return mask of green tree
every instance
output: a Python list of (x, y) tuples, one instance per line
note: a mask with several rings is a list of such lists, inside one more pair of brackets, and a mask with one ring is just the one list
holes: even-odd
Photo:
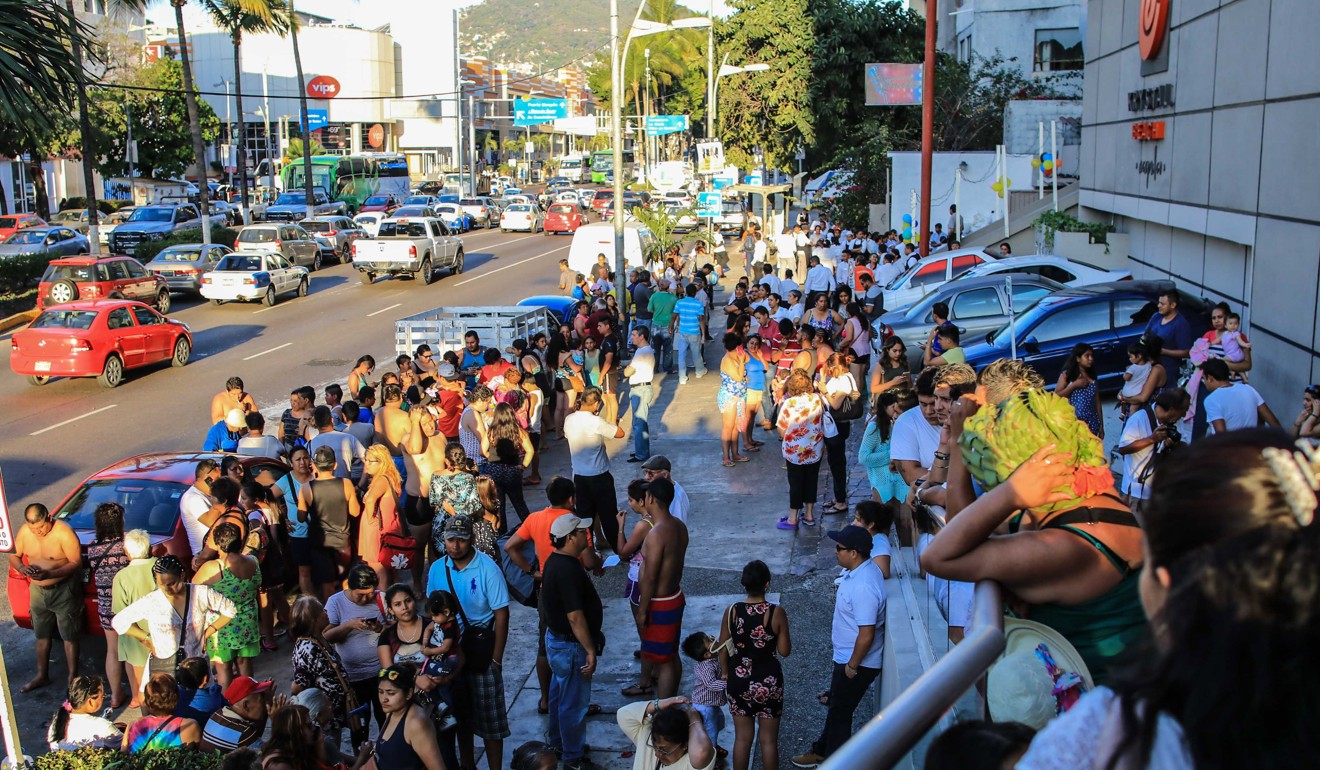
[[(678, 98), (685, 107), (704, 102), (706, 67), (705, 47), (707, 34), (705, 29), (680, 29), (634, 39), (628, 47), (628, 55), (623, 64), (624, 103), (621, 108), (623, 114), (641, 114), (646, 76), (646, 50), (650, 50), (651, 89), (653, 94), (663, 94), (668, 98)], [(610, 84), (610, 59), (606, 55), (587, 70), (588, 84), (603, 110), (609, 110)], [(645, 20), (668, 24), (680, 18), (698, 16), (672, 0), (649, 0), (641, 16)]]
[(241, 206), (245, 225), (250, 221), (246, 150), (246, 131), (244, 118), (241, 53), (244, 34), (273, 32), (284, 35), (294, 22), (287, 5), (281, 0), (203, 0), (203, 4), (215, 23), (230, 36), (234, 53), (234, 82), (237, 112), (239, 116), (237, 142), (231, 137), (230, 142), (237, 145), (235, 164), (238, 168)]
[(0, 116), (5, 122), (51, 128), (74, 100), (81, 67), (71, 47), (75, 41), (81, 49), (89, 45), (89, 30), (65, 9), (52, 0), (0, 0)]
[[(287, 143), (283, 157), (283, 161), (285, 164), (297, 162), (303, 159), (306, 154), (317, 155), (322, 154), (324, 150), (323, 146), (314, 137), (310, 142), (310, 148), (305, 148), (302, 139), (298, 137), (292, 137)], [(310, 153), (306, 152), (305, 149), (310, 149)]]
[[(645, 227), (649, 229), (654, 237), (644, 247), (644, 256), (647, 261), (661, 259), (675, 247), (682, 248), (687, 240), (697, 240), (713, 245), (715, 241), (708, 232), (699, 228), (686, 236), (675, 232), (679, 222), (677, 216), (672, 215), (664, 208), (654, 211), (641, 207), (633, 207), (632, 216)], [(689, 214), (694, 212), (685, 211), (681, 213)]]

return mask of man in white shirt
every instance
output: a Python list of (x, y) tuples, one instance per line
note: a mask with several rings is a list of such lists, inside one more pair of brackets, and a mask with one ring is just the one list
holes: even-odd
[(313, 410), (313, 420), (318, 433), (308, 444), (308, 452), (314, 456), (318, 447), (327, 446), (334, 450), (336, 461), (334, 476), (338, 478), (350, 479), (356, 483), (362, 476), (365, 460), (365, 447), (351, 434), (334, 430), (331, 414), (327, 407), (320, 405)]
[(835, 283), (836, 287), (846, 287), (850, 289), (854, 288), (854, 279), (855, 273), (854, 269), (853, 252), (845, 250), (841, 253), (839, 261), (834, 269)]
[(630, 406), (632, 414), (633, 454), (628, 458), (628, 462), (644, 462), (650, 457), (649, 414), (649, 407), (653, 401), (653, 383), (655, 364), (654, 352), (650, 345), (650, 328), (643, 326), (635, 327), (629, 338), (636, 351), (628, 366), (624, 370), (624, 375), (628, 377)]
[[(769, 293), (778, 293), (781, 289), (781, 281), (774, 273), (774, 268), (768, 263), (761, 265), (762, 275), (757, 283), (767, 287)], [(781, 250), (780, 254), (785, 253)]]
[(881, 264), (876, 271), (876, 283), (882, 288), (886, 286), (896, 278), (902, 274), (902, 269), (898, 262), (898, 258), (890, 252), (886, 252)]
[(199, 519), (211, 509), (210, 495), (212, 483), (221, 477), (219, 465), (214, 459), (201, 459), (195, 467), (195, 482), (181, 495), (179, 503), (181, 517), (193, 556), (202, 552), (209, 527)]
[(674, 498), (670, 505), (669, 511), (672, 516), (680, 520), (690, 528), (689, 513), (691, 509), (690, 499), (683, 486), (672, 478), (672, 464), (665, 455), (654, 455), (641, 465), (646, 482), (658, 478), (666, 478), (674, 485)]
[(797, 274), (794, 269), (786, 269), (783, 276), (780, 280), (777, 292), (782, 299), (786, 299), (791, 292), (799, 290), (800, 288), (799, 284), (794, 280), (794, 276)]
[(774, 236), (774, 242), (777, 250), (776, 265), (780, 270), (791, 269), (797, 267), (797, 241), (793, 229), (786, 228), (783, 233)]
[(1227, 363), (1223, 359), (1211, 358), (1201, 364), (1202, 384), (1209, 392), (1205, 400), (1206, 420), (1216, 434), (1229, 431), (1257, 427), (1261, 422), (1280, 430), (1282, 426), (1272, 411), (1253, 387), (1245, 383), (1233, 383)]
[(934, 462), (934, 457), (939, 445), (941, 421), (936, 404), (934, 385), (937, 368), (927, 368), (916, 378), (915, 385), (918, 401), (918, 409), (908, 409), (895, 420), (891, 436), (891, 457), (898, 465), (899, 472), (908, 484), (924, 476)]
[(807, 768), (819, 765), (851, 737), (854, 713), (870, 685), (880, 675), (883, 656), (887, 602), (884, 578), (878, 566), (871, 560), (873, 541), (868, 531), (858, 525), (850, 525), (827, 534), (836, 544), (836, 558), (843, 571), (835, 582), (838, 587), (831, 631), (833, 666), (826, 719), (821, 735), (807, 752), (792, 758), (794, 766)]
[(1186, 391), (1177, 387), (1164, 390), (1155, 397), (1150, 409), (1136, 408), (1128, 418), (1115, 450), (1123, 459), (1121, 492), (1126, 496), (1128, 505), (1134, 508), (1150, 496), (1147, 481), (1149, 465), (1157, 450), (1164, 451), (1166, 445), (1171, 442), (1168, 428), (1183, 418), (1190, 404), (1190, 398)]
[(749, 277), (753, 275), (753, 270), (755, 270), (757, 265), (765, 264), (768, 251), (768, 244), (766, 240), (759, 231), (754, 231), (753, 236), (754, 240), (748, 272)]
[(248, 431), (238, 442), (237, 453), (246, 456), (263, 456), (274, 459), (280, 459), (285, 452), (283, 443), (274, 437), (264, 434), (265, 420), (263, 414), (254, 411), (245, 415), (245, 420)]
[(834, 271), (822, 264), (819, 256), (813, 255), (809, 261), (810, 266), (804, 281), (804, 289), (806, 293), (806, 304), (810, 306), (814, 305), (816, 295), (822, 293), (828, 294), (833, 292), (836, 284)]
[(598, 417), (603, 401), (599, 388), (589, 386), (579, 395), (579, 409), (565, 418), (563, 433), (569, 447), (575, 492), (575, 512), (580, 517), (593, 519), (595, 523), (595, 535), (606, 544), (618, 543), (617, 498), (605, 443), (609, 439), (619, 439), (625, 436), (623, 429)]

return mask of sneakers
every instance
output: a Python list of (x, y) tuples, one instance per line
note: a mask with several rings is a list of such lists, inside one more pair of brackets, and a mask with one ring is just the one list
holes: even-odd
[(791, 762), (795, 767), (802, 768), (815, 768), (824, 761), (824, 757), (818, 754), (809, 751), (805, 753), (791, 758)]

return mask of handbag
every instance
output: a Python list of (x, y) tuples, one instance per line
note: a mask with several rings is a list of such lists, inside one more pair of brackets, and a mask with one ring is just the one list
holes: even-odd
[(398, 532), (383, 532), (380, 537), (380, 559), (382, 564), (394, 570), (410, 570), (416, 558), (418, 547), (418, 541), (405, 530), (400, 519)]
[[(460, 637), (460, 646), (464, 653), (466, 667), (479, 674), (486, 672), (492, 664), (495, 640), (493, 629), (483, 624), (475, 624), (469, 621), (462, 606), (462, 602), (458, 601), (458, 608), (463, 627)], [(457, 598), (448, 558), (446, 556), (445, 567), (446, 578), (451, 592)]]
[(829, 407), (828, 402), (818, 396), (822, 402), (823, 410), (822, 416), (823, 426), (823, 433), (826, 438), (835, 438), (839, 433), (837, 425)]
[(835, 421), (851, 421), (862, 417), (865, 409), (865, 403), (857, 389), (856, 383), (851, 374), (847, 374), (853, 385), (853, 390), (848, 394), (844, 396), (838, 408), (830, 406), (828, 410)]
[(326, 646), (323, 640), (312, 637), (307, 637), (318, 646), (329, 661), (345, 697), (345, 718), (351, 734), (356, 733), (361, 730), (361, 722), (356, 712), (358, 705), (354, 691), (342, 671), (342, 666), (337, 662), (333, 653)]
[[(497, 541), (497, 553), (500, 557), (499, 561), (511, 598), (527, 607), (537, 607), (539, 598), (536, 583), (533, 577), (521, 569), (505, 552), (505, 547), (511, 536), (507, 535)], [(536, 565), (535, 546), (533, 542), (527, 540), (522, 547), (523, 556), (531, 564)]]

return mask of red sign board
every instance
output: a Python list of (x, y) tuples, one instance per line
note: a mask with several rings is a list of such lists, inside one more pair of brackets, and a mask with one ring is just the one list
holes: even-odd
[(330, 76), (321, 75), (315, 78), (307, 83), (306, 90), (309, 97), (313, 98), (326, 99), (333, 98), (338, 95), (341, 86), (338, 80)]
[(922, 104), (923, 82), (922, 64), (915, 64), (893, 63), (868, 63), (865, 68), (865, 103), (869, 106), (887, 106), (918, 105)]
[(1166, 122), (1161, 120), (1159, 121), (1152, 121), (1140, 122), (1133, 124), (1131, 131), (1132, 138), (1140, 142), (1164, 140), (1166, 132)]
[(385, 137), (384, 132), (384, 127), (380, 124), (375, 124), (368, 130), (368, 144), (374, 148), (379, 148), (383, 146)]
[(1148, 61), (1158, 57), (1167, 33), (1170, 0), (1141, 0), (1139, 14), (1139, 46), (1141, 58)]

